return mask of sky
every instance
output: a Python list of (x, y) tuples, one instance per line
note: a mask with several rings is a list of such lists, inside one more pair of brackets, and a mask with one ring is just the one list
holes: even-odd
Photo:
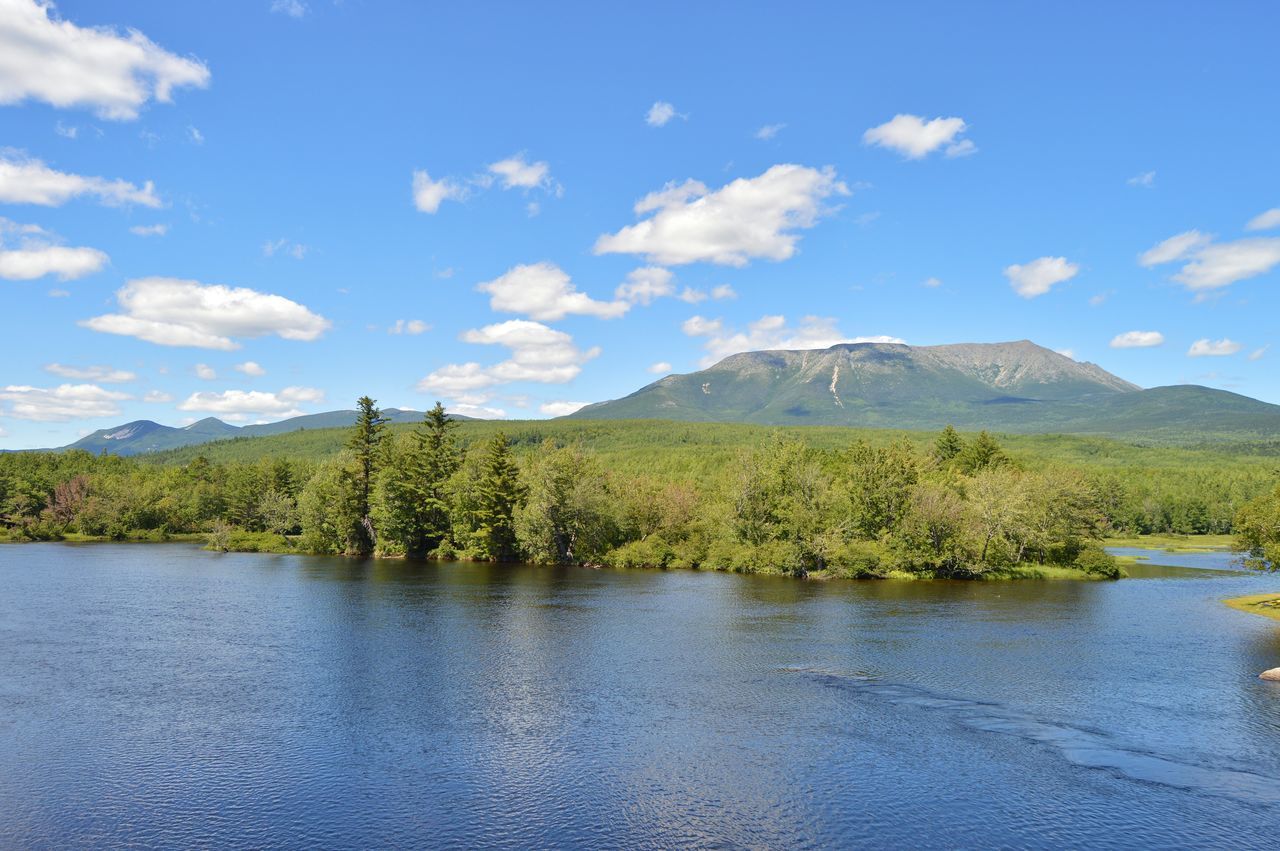
[(344, 407), (366, 393), (385, 407), (424, 409), (440, 399), (450, 410), (480, 417), (542, 418), (629, 393), (666, 374), (695, 371), (737, 351), (881, 340), (920, 345), (1028, 339), (1146, 386), (1196, 382), (1280, 403), (1280, 107), (1277, 3), (470, 3), (274, 0), (191, 3), (0, 1), (0, 448), (52, 447), (136, 418), (180, 426), (211, 415), (240, 425)]

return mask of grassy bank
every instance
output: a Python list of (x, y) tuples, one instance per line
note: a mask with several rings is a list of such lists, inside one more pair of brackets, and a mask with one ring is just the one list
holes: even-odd
[(1232, 535), (1187, 535), (1154, 534), (1107, 538), (1104, 545), (1111, 547), (1127, 547), (1160, 550), (1167, 552), (1205, 552), (1230, 550), (1232, 542)]
[(1269, 618), (1280, 621), (1280, 594), (1259, 594), (1226, 599), (1222, 602), (1237, 610)]

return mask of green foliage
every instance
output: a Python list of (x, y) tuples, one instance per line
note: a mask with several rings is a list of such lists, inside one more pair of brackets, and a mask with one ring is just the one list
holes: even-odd
[(518, 545), (527, 559), (536, 563), (591, 563), (599, 561), (618, 541), (615, 511), (607, 481), (597, 461), (578, 447), (558, 448), (548, 441), (529, 461), (524, 472), (526, 497), (515, 513), (515, 526)]
[(1235, 532), (1234, 549), (1246, 555), (1245, 564), (1255, 569), (1272, 571), (1280, 569), (1280, 485), (1273, 490), (1252, 500), (1241, 509), (1235, 520)]

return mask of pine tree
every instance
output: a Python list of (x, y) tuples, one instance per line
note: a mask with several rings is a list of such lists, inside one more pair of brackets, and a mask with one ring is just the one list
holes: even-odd
[(357, 419), (347, 444), (354, 460), (353, 476), (354, 504), (360, 520), (361, 532), (356, 535), (357, 540), (351, 542), (351, 550), (358, 555), (371, 553), (376, 542), (376, 532), (371, 518), (370, 503), (375, 477), (382, 458), (382, 443), (387, 422), (373, 399), (363, 395), (357, 402), (358, 408)]
[(967, 445), (959, 457), (959, 463), (962, 470), (966, 473), (971, 475), (987, 468), (1003, 466), (1009, 460), (998, 443), (989, 433), (984, 430), (975, 438), (973, 442)]
[(457, 426), (447, 415), (442, 405), (437, 402), (414, 433), (408, 445), (403, 442), (398, 444), (378, 481), (375, 510), (383, 540), (392, 542), (397, 546), (385, 548), (398, 550), (411, 557), (423, 557), (438, 547), (450, 532), (450, 480), (461, 464), (462, 454), (452, 432)]
[(965, 443), (952, 424), (948, 424), (940, 434), (934, 443), (933, 456), (938, 462), (944, 464), (951, 461), (957, 457), (964, 451)]
[(518, 555), (514, 519), (515, 510), (524, 499), (524, 489), (519, 478), (519, 471), (511, 455), (510, 444), (504, 433), (500, 432), (489, 441), (481, 466), (481, 472), (477, 487), (477, 502), (476, 515), (478, 535), (490, 558), (500, 561), (512, 560)]

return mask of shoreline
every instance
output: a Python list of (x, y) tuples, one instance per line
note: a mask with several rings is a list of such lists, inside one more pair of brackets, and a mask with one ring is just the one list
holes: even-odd
[(1280, 621), (1280, 593), (1267, 593), (1222, 599), (1222, 602), (1229, 607), (1238, 611)]

